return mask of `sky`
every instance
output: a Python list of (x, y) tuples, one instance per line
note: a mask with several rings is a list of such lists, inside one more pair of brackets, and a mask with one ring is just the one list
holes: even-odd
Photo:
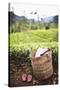
[[(56, 15), (58, 14), (58, 11), (59, 9), (57, 5), (48, 5), (34, 4), (30, 3), (32, 4), (27, 3), (29, 4), (23, 3), (12, 3), (11, 2), (10, 7), (11, 12), (13, 10), (16, 15), (22, 16), (23, 15), (28, 18), (33, 18), (37, 19), (38, 17), (43, 18)], [(36, 12), (37, 10), (37, 14), (32, 13), (32, 12)]]

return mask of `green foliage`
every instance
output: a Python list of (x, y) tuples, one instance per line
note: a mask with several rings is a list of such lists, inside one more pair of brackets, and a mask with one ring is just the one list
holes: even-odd
[(10, 62), (16, 64), (14, 65), (18, 65), (18, 66), (22, 64), (20, 63), (25, 63), (30, 61), (29, 55), (31, 48), (34, 50), (38, 50), (36, 49), (40, 47), (42, 48), (46, 47), (44, 48), (51, 48), (53, 53), (53, 60), (57, 62), (56, 60), (58, 60), (58, 48), (57, 50), (58, 46), (58, 33), (57, 29), (50, 29), (46, 30), (42, 29), (44, 30), (37, 30), (33, 31), (35, 30), (30, 30), (29, 32), (29, 30), (26, 32), (12, 33), (10, 33), (10, 54), (9, 52), (10, 58)]
[(44, 23), (42, 22), (31, 22), (30, 28), (33, 30), (42, 29), (44, 28)]
[(50, 27), (51, 28), (56, 28), (54, 23), (52, 22), (49, 23)]
[(42, 43), (46, 42), (44, 43), (49, 42), (54, 42), (58, 41), (58, 33), (57, 29), (51, 29), (47, 30), (41, 29), (43, 30), (37, 30), (33, 31), (35, 30), (29, 30), (31, 31), (28, 30), (27, 32), (13, 33), (10, 34), (10, 44), (11, 46), (16, 45), (20, 45), (26, 43), (40, 43), (44, 42)]
[(46, 31), (48, 29), (50, 29), (50, 24), (48, 23), (46, 23), (45, 27)]
[(51, 41), (54, 41), (58, 42), (58, 30), (53, 31), (55, 30), (53, 30), (51, 37), (54, 39)]
[(58, 26), (58, 21), (55, 16), (54, 19), (52, 22), (45, 23), (47, 22), (43, 23), (45, 22), (42, 22), (35, 21), (33, 20), (29, 21), (26, 17), (22, 16), (20, 21), (16, 21), (12, 24), (10, 26), (10, 32), (17, 32), (26, 31), (30, 29), (32, 30), (43, 29), (45, 28), (46, 30), (52, 28), (57, 28)]
[(20, 27), (20, 31), (25, 31), (29, 28), (28, 25), (29, 24), (27, 18), (26, 19), (23, 15), (22, 18), (19, 22)]
[(53, 62), (58, 64), (58, 47), (56, 48), (52, 48), (52, 56)]
[[(30, 62), (30, 57), (29, 56), (31, 48), (30, 49), (30, 50), (26, 48), (27, 49), (21, 48), (23, 49), (16, 49), (18, 48), (14, 49), (16, 48), (11, 48), (9, 55), (10, 55), (10, 63), (13, 63), (17, 66), (21, 66), (21, 64), (24, 64), (25, 62), (25, 64)], [(56, 47), (50, 47), (50, 48), (52, 51), (52, 58), (55, 63), (58, 63), (58, 48)], [(36, 50), (36, 48), (32, 48), (32, 50)]]
[(31, 25), (31, 29), (33, 30), (37, 30), (39, 28), (35, 25)]
[(10, 57), (10, 63), (14, 63), (15, 65), (20, 66), (21, 64), (22, 62), (22, 64), (26, 63), (30, 61), (29, 54), (29, 50), (28, 49), (26, 50), (24, 49), (18, 50), (14, 48), (11, 48), (9, 55)]
[(58, 23), (58, 15), (53, 17), (55, 18), (53, 19), (54, 21), (54, 23)]
[(58, 27), (58, 15), (56, 15), (55, 17), (54, 15), (53, 21), (55, 25), (55, 27)]
[(10, 32), (18, 32), (25, 31), (29, 28), (29, 24), (27, 19), (23, 16), (22, 17), (20, 21), (17, 21), (10, 26)]

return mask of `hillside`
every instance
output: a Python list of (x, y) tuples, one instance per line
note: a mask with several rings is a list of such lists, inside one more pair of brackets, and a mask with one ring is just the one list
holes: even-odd
[[(15, 14), (12, 12), (8, 12), (8, 18), (10, 18), (10, 26), (13, 22), (14, 24), (14, 21), (18, 21), (22, 19), (23, 16), (19, 16)], [(52, 22), (54, 17), (56, 16), (50, 16), (48, 17), (42, 18), (42, 19), (39, 17), (40, 22), (48, 22), (46, 23), (51, 22)], [(34, 20), (34, 18), (30, 19), (27, 18), (30, 22)], [(57, 17), (59, 16), (57, 15), (56, 15)], [(35, 21), (36, 21), (36, 20), (35, 19)]]
[[(11, 33), (10, 36), (10, 46), (14, 47), (12, 46), (19, 47), (27, 47), (28, 48), (36, 46), (35, 47), (41, 46), (42, 47), (48, 46), (46, 47), (51, 47), (52, 44), (52, 47), (55, 47), (57, 44), (58, 39), (57, 34), (58, 33), (56, 28), (56, 30), (54, 29), (52, 30), (37, 30), (35, 31), (33, 30), (25, 32), (15, 33)], [(13, 38), (13, 39), (12, 40), (12, 38)]]

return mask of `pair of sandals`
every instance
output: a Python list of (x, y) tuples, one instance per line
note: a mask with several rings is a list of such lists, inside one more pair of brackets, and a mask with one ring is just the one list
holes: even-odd
[(22, 81), (27, 82), (31, 82), (32, 80), (32, 75), (30, 74), (27, 75), (26, 73), (22, 75)]

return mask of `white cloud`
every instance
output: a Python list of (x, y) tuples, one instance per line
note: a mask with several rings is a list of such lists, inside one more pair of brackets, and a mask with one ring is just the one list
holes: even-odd
[[(57, 15), (59, 10), (59, 7), (54, 5), (46, 5), (32, 4), (27, 3), (29, 4), (24, 3), (26, 4), (22, 3), (11, 3), (11, 11), (13, 7), (14, 11), (14, 13), (20, 16), (23, 15), (24, 15), (29, 18), (33, 18), (33, 16), (36, 20), (38, 16), (41, 17), (45, 17), (50, 16)], [(37, 10), (38, 14), (34, 15), (29, 13), (34, 12)]]

